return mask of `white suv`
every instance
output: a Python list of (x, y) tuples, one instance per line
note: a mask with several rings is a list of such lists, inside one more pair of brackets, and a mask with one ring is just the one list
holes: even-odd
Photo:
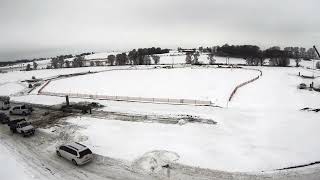
[(20, 106), (16, 106), (11, 108), (9, 112), (11, 114), (17, 115), (21, 115), (26, 116), (31, 114), (31, 111), (24, 105)]
[(76, 142), (73, 143), (65, 144), (57, 147), (56, 150), (57, 155), (61, 157), (63, 157), (73, 162), (73, 164), (78, 165), (82, 165), (86, 163), (87, 163), (93, 159), (93, 156), (91, 150), (87, 147), (86, 146)]

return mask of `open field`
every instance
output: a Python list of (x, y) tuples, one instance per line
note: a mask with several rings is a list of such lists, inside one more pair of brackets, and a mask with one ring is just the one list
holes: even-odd
[[(305, 73), (310, 72), (301, 68), (290, 68), (256, 67), (263, 71), (263, 76), (258, 80), (239, 89), (234, 98), (229, 104), (229, 108), (196, 107), (183, 105), (179, 106), (160, 104), (132, 103), (95, 100), (104, 105), (103, 111), (174, 117), (189, 115), (202, 118), (209, 118), (219, 123), (215, 125), (196, 124), (176, 125), (170, 125), (123, 122), (85, 117), (81, 118), (72, 118), (67, 122), (83, 128), (75, 133), (77, 137), (86, 137), (82, 142), (93, 147), (99, 154), (118, 158), (133, 161), (144, 153), (154, 150), (165, 150), (176, 153), (180, 156), (179, 163), (213, 169), (232, 171), (255, 171), (270, 170), (318, 161), (320, 155), (316, 152), (320, 151), (320, 145), (316, 142), (319, 135), (317, 128), (320, 124), (318, 122), (318, 113), (299, 110), (305, 107), (316, 108), (320, 106), (319, 92), (297, 89), (297, 85), (303, 82), (307, 84), (312, 81), (297, 76), (298, 72)], [(119, 77), (119, 73), (137, 73), (171, 71), (169, 70), (142, 70), (140, 71), (112, 71), (116, 74), (106, 76), (109, 72), (79, 77), (79, 82), (89, 82), (96, 79), (105, 82), (110, 82), (112, 78)], [(29, 96), (15, 97), (14, 100), (37, 103), (39, 100), (48, 105), (63, 103), (65, 98), (30, 95)], [(210, 73), (216, 69), (188, 69), (176, 69), (186, 72), (192, 71)], [(232, 74), (236, 70), (224, 69), (218, 69), (225, 74)], [(217, 73), (215, 84), (226, 81), (222, 78), (217, 78)], [(84, 101), (80, 99), (70, 99), (75, 102)], [(86, 89), (82, 85), (74, 89)], [(137, 75), (127, 75), (124, 77), (137, 77)], [(128, 144), (127, 137), (133, 138)], [(131, 152), (122, 151), (131, 148)], [(127, 143), (119, 143), (118, 139)], [(156, 79), (150, 75), (150, 79)], [(209, 80), (205, 79), (202, 84)]]
[(155, 98), (187, 99), (204, 100), (212, 101), (215, 105), (225, 106), (228, 99), (233, 89), (239, 84), (255, 77), (259, 75), (259, 72), (240, 69), (225, 69), (213, 68), (209, 69), (199, 68), (179, 68), (175, 69), (165, 69), (143, 70), (133, 70), (113, 71), (64, 79), (53, 81), (43, 90), (44, 92), (65, 93), (73, 93), (98, 95), (121, 96)]
[[(93, 115), (73, 116), (62, 119), (50, 127), (40, 130), (58, 138), (59, 143), (62, 132), (66, 132), (67, 141), (79, 141), (89, 146), (98, 156), (115, 158), (127, 163), (136, 168), (141, 168), (149, 172), (152, 166), (144, 161), (150, 158), (159, 158), (164, 161), (197, 167), (230, 172), (249, 172), (258, 174), (258, 179), (266, 176), (257, 172), (262, 171), (272, 172), (266, 177), (285, 180), (287, 176), (279, 178), (276, 169), (311, 163), (319, 160), (320, 145), (317, 141), (320, 135), (317, 129), (319, 125), (319, 114), (311, 111), (300, 111), (304, 107), (320, 108), (320, 99), (319, 92), (298, 89), (297, 84), (304, 83), (319, 82), (318, 78), (313, 80), (297, 77), (298, 73), (308, 75), (313, 72), (316, 77), (320, 75), (319, 71), (313, 71), (309, 69), (290, 67), (285, 68), (273, 67), (253, 67), (262, 70), (263, 74), (258, 80), (239, 89), (230, 103), (226, 106), (228, 97), (235, 86), (257, 76), (259, 72), (240, 69), (208, 68), (189, 68), (161, 69), (145, 70), (141, 69), (112, 71), (80, 76), (53, 81), (43, 90), (53, 92), (107, 94), (116, 95), (160, 97), (185, 98), (197, 98), (212, 101), (224, 108), (206, 107), (198, 107), (183, 105), (175, 105), (109, 101), (71, 98), (71, 102), (89, 101), (98, 102), (106, 107), (96, 110)], [(43, 78), (64, 74), (108, 69), (110, 67), (88, 67), (84, 68), (55, 70), (42, 70), (27, 72), (10, 72), (6, 74), (7, 79), (3, 78), (1, 88), (8, 84), (18, 91), (22, 90), (13, 86), (20, 85), (19, 81), (29, 78), (32, 74)], [(48, 105), (56, 105), (64, 102), (66, 98), (32, 94), (10, 97), (15, 101), (25, 102)], [(159, 122), (154, 120), (158, 118), (183, 118), (190, 116), (200, 119), (210, 119), (218, 124), (207, 124), (187, 121), (181, 125), (177, 124)], [(137, 115), (143, 119), (138, 122), (131, 122), (129, 118), (124, 120), (115, 116), (105, 117), (103, 113), (99, 116), (99, 112), (126, 114), (126, 116)], [(54, 144), (46, 146), (43, 154), (54, 153)], [(317, 172), (317, 165), (312, 167), (312, 172)], [(304, 174), (309, 170), (300, 169)], [(308, 61), (303, 64), (310, 66)], [(2, 88), (5, 93), (10, 91)], [(154, 119), (146, 118), (150, 116)]]

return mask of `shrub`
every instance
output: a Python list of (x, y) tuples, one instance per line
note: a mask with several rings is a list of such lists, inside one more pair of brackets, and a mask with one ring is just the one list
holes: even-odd
[(319, 60), (316, 64), (316, 69), (320, 69), (320, 62)]

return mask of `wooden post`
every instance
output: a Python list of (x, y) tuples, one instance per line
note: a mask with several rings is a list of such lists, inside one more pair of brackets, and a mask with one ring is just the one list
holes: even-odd
[(69, 96), (68, 95), (64, 96), (66, 97), (66, 105), (69, 106)]

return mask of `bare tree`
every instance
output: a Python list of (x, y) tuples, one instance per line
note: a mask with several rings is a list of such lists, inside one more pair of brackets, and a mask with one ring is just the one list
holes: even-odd
[(152, 59), (154, 60), (154, 64), (158, 64), (160, 61), (160, 56), (156, 55), (152, 55)]
[(187, 64), (191, 64), (192, 62), (192, 53), (187, 53), (186, 56), (185, 63)]
[(151, 59), (149, 55), (145, 55), (143, 59), (144, 64), (147, 65), (151, 65)]
[(70, 61), (66, 60), (65, 63), (66, 68), (70, 68)]
[(319, 60), (316, 64), (316, 69), (320, 69), (320, 62)]
[(38, 66), (38, 65), (34, 60), (33, 65), (33, 69), (36, 70)]
[(106, 58), (108, 59), (108, 63), (112, 66), (113, 66), (115, 61), (116, 57), (115, 55), (110, 55)]
[(57, 67), (58, 69), (58, 59), (56, 58), (52, 58), (51, 61), (51, 66), (56, 69)]
[(211, 65), (215, 63), (216, 60), (214, 58), (214, 54), (213, 53), (209, 53), (207, 57), (208, 61), (209, 59), (209, 64)]
[(26, 71), (31, 71), (32, 69), (31, 70), (31, 65), (29, 64), (27, 64), (26, 69)]
[(199, 64), (199, 60), (200, 54), (199, 52), (195, 52), (193, 55), (193, 59), (192, 64)]
[(83, 65), (84, 57), (83, 56), (80, 56), (76, 57), (73, 61), (73, 67), (83, 67), (84, 63)]
[(300, 51), (302, 48), (299, 49), (298, 47), (294, 48), (293, 47), (293, 51), (292, 54), (293, 52), (293, 56), (294, 58), (296, 63), (296, 67), (299, 67), (299, 63), (301, 62), (302, 55)]

